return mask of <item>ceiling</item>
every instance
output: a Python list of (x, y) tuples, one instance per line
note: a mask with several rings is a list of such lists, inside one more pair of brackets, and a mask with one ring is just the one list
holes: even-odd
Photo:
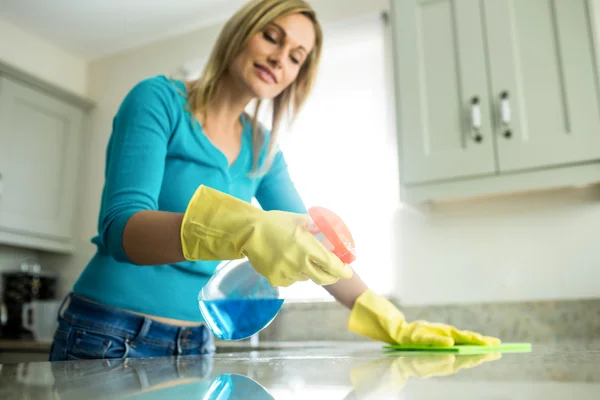
[(74, 55), (85, 60), (98, 59), (122, 51), (223, 21), (247, 0), (0, 0), (0, 17)]

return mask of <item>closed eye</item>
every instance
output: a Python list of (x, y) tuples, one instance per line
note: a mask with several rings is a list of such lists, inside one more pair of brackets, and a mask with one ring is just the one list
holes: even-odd
[(268, 32), (264, 32), (263, 35), (264, 38), (268, 41), (274, 44), (276, 43), (275, 37), (274, 39)]

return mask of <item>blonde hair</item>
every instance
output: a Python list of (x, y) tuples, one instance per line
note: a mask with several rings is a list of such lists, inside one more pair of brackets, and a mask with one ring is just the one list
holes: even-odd
[(274, 20), (284, 15), (300, 13), (312, 21), (315, 32), (315, 46), (301, 67), (297, 77), (294, 82), (272, 100), (272, 126), (267, 151), (267, 156), (263, 165), (262, 172), (258, 172), (260, 157), (265, 140), (265, 131), (258, 121), (258, 113), (262, 103), (261, 99), (257, 99), (254, 115), (250, 118), (252, 122), (253, 164), (251, 175), (260, 175), (268, 170), (275, 154), (276, 144), (281, 122), (287, 112), (287, 120), (291, 123), (304, 104), (314, 84), (322, 47), (322, 31), (314, 10), (304, 0), (251, 0), (242, 7), (226, 22), (219, 35), (205, 66), (201, 76), (190, 89), (187, 97), (191, 113), (200, 112), (205, 120), (207, 107), (215, 96), (216, 88), (227, 70), (252, 36), (263, 29)]

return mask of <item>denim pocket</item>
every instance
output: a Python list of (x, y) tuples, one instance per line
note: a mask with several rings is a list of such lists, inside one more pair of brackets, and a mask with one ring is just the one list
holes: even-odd
[(103, 359), (126, 358), (129, 351), (129, 347), (124, 338), (119, 337), (115, 335), (104, 332), (100, 332), (87, 329), (73, 328), (72, 334), (71, 346), (67, 353), (67, 358), (72, 359)]

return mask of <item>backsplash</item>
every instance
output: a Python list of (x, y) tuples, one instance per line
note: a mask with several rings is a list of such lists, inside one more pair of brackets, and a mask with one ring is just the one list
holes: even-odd
[(10, 270), (17, 269), (20, 265), (23, 260), (30, 258), (35, 258), (39, 256), (37, 252), (32, 250), (10, 246), (0, 245), (0, 273)]
[(2, 295), (2, 287), (3, 287), (1, 275), (3, 272), (11, 270), (18, 268), (22, 261), (28, 258), (37, 256), (36, 251), (10, 246), (0, 245), (0, 299)]
[[(405, 307), (395, 302), (409, 321), (424, 320), (451, 324), (460, 329), (470, 330), (500, 338), (506, 342), (520, 341), (542, 343), (566, 342), (576, 340), (588, 341), (600, 339), (600, 299), (494, 303), (461, 305), (417, 306)], [(361, 336), (348, 332), (347, 325), (350, 312), (337, 302), (328, 303), (286, 303), (274, 322), (260, 333), (260, 340), (303, 341), (365, 340)]]
[(32, 250), (10, 246), (0, 245), (0, 271), (2, 271), (18, 267), (21, 261), (27, 258), (33, 257), (37, 257), (37, 252)]

